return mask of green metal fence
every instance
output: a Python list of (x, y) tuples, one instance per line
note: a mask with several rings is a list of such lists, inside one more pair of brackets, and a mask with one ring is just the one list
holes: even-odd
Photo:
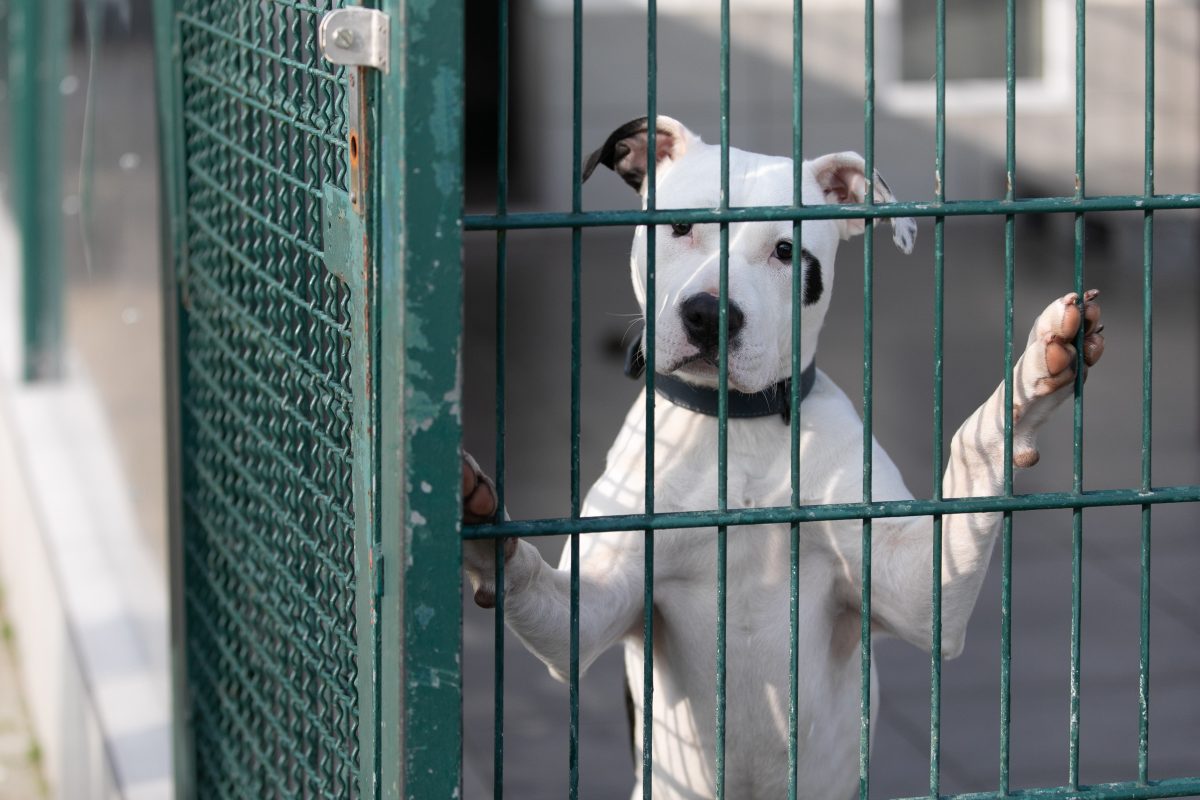
[(155, 7), (163, 155), (168, 371), (177, 778), (180, 797), (451, 797), (459, 785), (460, 544), (454, 532), (459, 502), (457, 351), (460, 323), (459, 226), (461, 203), (461, 6), (387, 0), (379, 5), (394, 22), (385, 44), (390, 68), (338, 67), (321, 57), (320, 20), (348, 3), (296, 0), (160, 0)]
[[(789, 798), (805, 795), (796, 784), (799, 523), (823, 520), (862, 520), (861, 683), (859, 797), (870, 795), (871, 523), (878, 518), (931, 514), (933, 529), (929, 797), (940, 796), (941, 598), (941, 516), (978, 511), (1002, 512), (1001, 727), (997, 790), (957, 797), (1136, 798), (1200, 794), (1200, 777), (1151, 778), (1149, 772), (1149, 618), (1151, 515), (1154, 504), (1200, 501), (1200, 486), (1154, 487), (1151, 482), (1151, 410), (1153, 227), (1155, 210), (1200, 207), (1200, 194), (1161, 195), (1154, 192), (1154, 1), (1145, 2), (1145, 181), (1142, 195), (1089, 197), (1085, 193), (1085, 0), (1075, 0), (1075, 195), (1068, 197), (1016, 198), (1016, 27), (1015, 0), (1006, 0), (1006, 195), (991, 201), (954, 201), (944, 197), (946, 0), (937, 0), (936, 60), (935, 195), (933, 202), (875, 204), (869, 178), (863, 205), (802, 207), (799, 180), (791, 207), (729, 207), (730, 79), (730, 0), (722, 0), (720, 105), (721, 201), (719, 208), (657, 211), (654, 159), (648, 159), (646, 209), (639, 211), (585, 212), (581, 207), (583, 2), (573, 1), (573, 141), (572, 208), (568, 211), (513, 213), (507, 212), (507, 119), (500, 117), (497, 212), (465, 217), (465, 230), (497, 232), (497, 484), (503, 500), (505, 464), (504, 362), (506, 233), (512, 230), (558, 228), (572, 233), (571, 516), (467, 527), (467, 539), (497, 539), (507, 536), (571, 535), (569, 797), (579, 797), (578, 663), (579, 587), (579, 536), (602, 531), (645, 531), (643, 765), (643, 796), (653, 796), (653, 664), (654, 532), (666, 529), (717, 529), (717, 643), (712, 662), (716, 677), (714, 776), (717, 797), (725, 797), (726, 546), (729, 527), (788, 522), (791, 532), (791, 660), (788, 749)], [(859, 504), (802, 505), (799, 477), (800, 270), (793, 271), (791, 416), (792, 496), (790, 507), (730, 509), (727, 502), (728, 229), (732, 222), (791, 220), (796, 241), (803, 221), (864, 217), (871, 220), (905, 216), (934, 217), (934, 373), (932, 494), (929, 499), (893, 502), (872, 500), (873, 236), (869, 226), (864, 239), (863, 498)], [(717, 508), (673, 513), (654, 512), (654, 352), (647, 347), (645, 512), (641, 515), (580, 517), (579, 379), (581, 231), (587, 227), (645, 225), (647, 236), (647, 308), (655, 308), (655, 226), (676, 223), (707, 223), (720, 225), (720, 308)], [(1081, 297), (1084, 289), (1084, 218), (1091, 211), (1128, 211), (1144, 218), (1142, 483), (1129, 489), (1087, 491), (1083, 481), (1083, 386), (1081, 376), (1075, 382), (1073, 486), (1069, 492), (1014, 495), (1012, 479), (1014, 228), (1018, 214), (1068, 213), (1074, 216), (1074, 285)], [(942, 453), (944, 226), (947, 216), (1002, 216), (1005, 221), (1005, 465), (1003, 495), (946, 500), (941, 496)], [(1073, 547), (1069, 753), (1063, 786), (1009, 791), (1012, 520), (1014, 511), (1050, 508), (1073, 509)], [(1122, 783), (1084, 786), (1079, 777), (1082, 509), (1100, 506), (1139, 506), (1142, 513), (1141, 553), (1140, 730), (1137, 775)], [(864, 116), (866, 175), (873, 176), (875, 143), (875, 7), (865, 3)], [(803, 2), (793, 0), (793, 159), (799, 164), (803, 153)], [(496, 603), (494, 796), (503, 796), (503, 593)], [(657, 117), (657, 12), (655, 0), (647, 0), (647, 117)], [(499, 90), (502, 108), (508, 96), (507, 48), (509, 3), (501, 1)], [(654, 342), (653, 314), (646, 316), (646, 341)], [(650, 124), (648, 152), (655, 153), (655, 126)]]
[[(572, 235), (571, 514), (567, 517), (475, 526), (462, 535), (476, 540), (512, 536), (572, 536), (569, 797), (579, 796), (579, 537), (596, 531), (646, 532), (644, 772), (652, 774), (654, 531), (687, 528), (718, 529), (715, 769), (718, 796), (724, 796), (725, 544), (730, 526), (789, 523), (792, 564), (799, 559), (801, 522), (861, 519), (863, 540), (862, 675), (869, 675), (872, 520), (924, 514), (933, 518), (930, 797), (939, 796), (940, 615), (938, 525), (944, 513), (1003, 512), (1001, 736), (997, 790), (970, 797), (1166, 797), (1200, 792), (1200, 777), (1151, 778), (1149, 771), (1149, 563), (1151, 509), (1158, 503), (1200, 501), (1200, 486), (1153, 487), (1150, 474), (1151, 246), (1155, 210), (1200, 207), (1200, 195), (1157, 195), (1153, 185), (1153, 0), (1146, 0), (1146, 169), (1143, 195), (1092, 198), (1084, 195), (1084, 1), (1077, 0), (1076, 191), (1072, 197), (1015, 198), (1015, 0), (1007, 0), (1007, 195), (992, 201), (952, 201), (944, 197), (945, 0), (937, 5), (937, 194), (933, 202), (854, 205), (803, 207), (743, 208), (728, 205), (730, 0), (722, 1), (721, 84), (722, 201), (718, 209), (656, 210), (653, 163), (646, 211), (585, 212), (581, 202), (582, 0), (574, 1), (574, 162), (570, 210), (520, 214), (508, 211), (509, 2), (501, 0), (497, 212), (461, 218), (462, 3), (386, 0), (378, 5), (391, 19), (387, 70), (331, 66), (319, 54), (318, 21), (343, 2), (292, 0), (157, 0), (156, 16), (164, 155), (165, 241), (172, 425), (174, 639), (179, 793), (189, 797), (457, 797), (461, 791), (460, 538), (453, 535), (459, 516), (460, 231), (495, 231), (497, 246), (497, 470), (499, 493), (505, 494), (504, 387), (506, 231), (541, 228), (569, 229)], [(792, 399), (792, 503), (780, 508), (730, 509), (726, 495), (728, 225), (758, 220), (804, 220), (933, 216), (936, 287), (933, 494), (927, 499), (897, 503), (871, 498), (873, 236), (865, 232), (863, 498), (859, 503), (812, 506), (799, 502), (798, 392)], [(1006, 220), (1005, 404), (1012, 415), (1014, 223), (1018, 214), (1065, 213), (1075, 217), (1075, 284), (1083, 289), (1083, 215), (1120, 209), (1145, 217), (1142, 485), (1123, 490), (1085, 491), (1082, 470), (1082, 385), (1076, 385), (1074, 483), (1071, 492), (1014, 495), (1010, 465), (1000, 497), (941, 498), (943, 228), (947, 216), (1000, 215)], [(677, 222), (717, 224), (721, 231), (719, 503), (717, 508), (656, 514), (653, 498), (654, 431), (647, 430), (646, 509), (641, 515), (580, 517), (580, 333), (582, 232), (585, 227), (647, 225), (649, 247), (648, 306), (654, 307), (654, 226)], [(1074, 509), (1070, 757), (1063, 786), (1010, 792), (1008, 781), (1012, 513), (1045, 507)], [(1124, 783), (1082, 787), (1078, 769), (1082, 508), (1116, 505), (1142, 509), (1141, 731), (1138, 774)], [(503, 592), (496, 613), (495, 797), (503, 796)], [(864, 128), (868, 176), (874, 164), (874, 10), (867, 1)], [(795, 785), (798, 573), (791, 576), (791, 689), (789, 745), (790, 797), (804, 793)], [(803, 98), (801, 1), (794, 0), (793, 156), (801, 159)], [(657, 10), (648, 0), (647, 115), (656, 117)], [(860, 796), (868, 797), (870, 684), (862, 683)], [(648, 413), (654, 411), (654, 353), (646, 371)], [(799, 278), (793, 290), (793, 337), (799, 339)], [(1005, 425), (1005, 460), (1011, 465), (1012, 430)]]

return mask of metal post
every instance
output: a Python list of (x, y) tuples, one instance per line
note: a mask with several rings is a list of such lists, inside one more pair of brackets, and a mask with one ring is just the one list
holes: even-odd
[(13, 194), (21, 249), (22, 376), (29, 381), (53, 379), (62, 373), (63, 303), (63, 275), (61, 235), (61, 161), (62, 109), (58, 87), (64, 71), (68, 16), (65, 0), (13, 0), (9, 13), (10, 87)]
[(381, 342), (376, 402), (380, 411), (378, 470), (382, 591), (378, 608), (382, 636), (380, 734), (381, 798), (447, 798), (461, 796), (462, 731), (461, 712), (461, 585), (460, 490), (461, 386), (459, 368), (462, 299), (461, 246), (462, 183), (463, 3), (459, 0), (434, 3), (387, 0), (379, 5), (391, 17), (390, 72), (378, 78), (380, 104), (374, 118), (387, 126), (370, 155), (376, 196), (369, 224), (379, 288), (376, 306)]

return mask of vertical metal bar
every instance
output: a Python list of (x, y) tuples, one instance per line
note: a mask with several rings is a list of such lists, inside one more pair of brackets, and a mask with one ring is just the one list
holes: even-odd
[[(578, 519), (580, 513), (580, 425), (581, 251), (582, 229), (577, 226), (572, 229), (571, 250), (572, 268), (571, 313), (571, 391), (570, 472), (571, 516)], [(579, 533), (572, 533), (570, 538), (571, 568), (570, 582), (569, 675), (570, 726), (569, 733), (569, 798), (576, 800), (579, 794), (579, 622), (580, 558)], [(572, 211), (581, 212), (582, 126), (582, 0), (574, 0), (573, 11)]]
[[(870, 705), (871, 701), (870, 675), (871, 669), (871, 575), (872, 521), (865, 518), (862, 522), (861, 601), (861, 682), (860, 715), (859, 796), (864, 800), (869, 796)], [(867, 221), (864, 228), (863, 375), (863, 454), (862, 485), (864, 502), (871, 502), (872, 481), (873, 349), (873, 222)], [(866, 184), (865, 204), (874, 205), (874, 0), (867, 0), (864, 9), (865, 50), (864, 55), (864, 145)]]
[[(942, 649), (942, 539), (943, 517), (935, 514), (933, 521), (931, 592), (930, 764), (929, 785), (930, 797), (937, 798), (940, 792), (940, 732)], [(933, 500), (942, 501), (943, 443), (943, 329), (944, 295), (944, 217), (935, 217), (934, 262), (934, 385), (933, 408)], [(945, 198), (945, 0), (937, 0), (935, 32), (936, 42), (935, 175), (935, 202), (943, 203)]]
[[(726, 652), (727, 546), (727, 527), (719, 526), (717, 534), (717, 617), (715, 725), (716, 797), (721, 800), (725, 797)], [(727, 510), (728, 433), (728, 267), (729, 227), (725, 221), (720, 223), (719, 286), (719, 330), (718, 463), (718, 510)], [(729, 138), (730, 20), (729, 0), (721, 0), (720, 85), (720, 209), (729, 209)]]
[[(381, 739), (379, 729), (382, 696), (379, 677), (383, 642), (376, 612), (379, 574), (382, 570), (378, 482), (378, 438), (380, 406), (379, 387), (379, 353), (376, 344), (382, 304), (377, 271), (372, 261), (374, 251), (364, 223), (347, 195), (330, 190), (325, 212), (326, 227), (322, 241), (326, 257), (326, 268), (342, 280), (349, 300), (349, 318), (354, 324), (350, 338), (352, 441), (353, 453), (351, 487), (354, 514), (355, 600), (357, 651), (356, 672), (360, 791), (367, 797), (377, 797), (380, 791)], [(369, 157), (378, 133), (365, 126), (359, 129), (360, 152), (364, 147)], [(367, 196), (365, 209), (374, 206), (374, 200)], [(335, 197), (344, 198), (338, 212)], [(362, 80), (362, 69), (354, 78)], [(335, 236), (341, 236), (341, 242), (335, 244)], [(357, 91), (352, 82), (349, 91)], [(333, 227), (332, 220), (342, 221)]]
[[(1005, 511), (1002, 518), (1001, 631), (1000, 697), (1000, 792), (1005, 795), (1009, 791), (1011, 655), (1011, 633), (1012, 511)], [(1003, 475), (1005, 496), (1011, 497), (1013, 490), (1013, 434), (1012, 427), (1013, 405), (1013, 337), (1015, 258), (1015, 216), (1009, 213), (1005, 218), (1005, 251), (1004, 260), (1005, 282), (1004, 361), (1005, 410), (1004, 415), (1004, 460)], [(1006, 201), (1014, 200), (1015, 169), (1015, 90), (1016, 82), (1015, 31), (1016, 27), (1015, 0), (1006, 0), (1005, 46), (1006, 68)]]
[[(1140, 622), (1138, 782), (1144, 785), (1148, 782), (1149, 702), (1150, 689), (1149, 681), (1151, 506), (1147, 504), (1141, 507), (1141, 561)], [(1144, 216), (1143, 243), (1143, 328), (1142, 377), (1143, 381), (1142, 426), (1142, 492), (1149, 492), (1151, 488), (1153, 326), (1152, 307), (1153, 279), (1153, 245), (1154, 223), (1153, 211), (1145, 211)], [(1145, 139), (1144, 194), (1148, 198), (1154, 194), (1155, 69), (1155, 27), (1154, 0), (1145, 0)]]
[[(647, 515), (654, 515), (655, 447), (655, 383), (656, 289), (656, 253), (657, 227), (649, 224), (646, 228), (647, 265), (645, 330), (643, 339), (646, 359), (645, 390), (645, 464), (644, 509)], [(644, 533), (643, 663), (642, 750), (642, 793), (644, 800), (651, 800), (653, 793), (653, 684), (654, 650), (653, 643), (654, 577), (654, 530), (647, 528)], [(647, 0), (647, 108), (648, 130), (647, 187), (646, 208), (651, 211), (656, 210), (657, 111), (657, 0)]]
[[(506, 468), (506, 370), (507, 232), (499, 229), (496, 234), (496, 366), (495, 405), (496, 427), (495, 454), (495, 475), (498, 517), (502, 517), (505, 506)], [(504, 770), (505, 632), (505, 574), (504, 541), (500, 537), (495, 541), (496, 587), (496, 600), (494, 616), (494, 670), (493, 797), (498, 800), (503, 797)], [(506, 214), (508, 199), (508, 162), (510, 5), (508, 0), (500, 0), (498, 7), (498, 78), (497, 189), (496, 206), (498, 214)]]
[(187, 371), (180, 347), (186, 336), (186, 317), (180, 313), (181, 286), (185, 270), (186, 215), (181, 65), (179, 58), (175, 0), (155, 0), (153, 9), (156, 67), (157, 111), (159, 130), (160, 228), (162, 255), (162, 303), (164, 346), (164, 386), (168, 499), (167, 507), (170, 604), (170, 645), (172, 696), (172, 752), (176, 797), (180, 800), (192, 800), (196, 797), (193, 716), (187, 665), (187, 638), (184, 586), (183, 459), (182, 399)]
[[(1082, 509), (1076, 508), (1073, 512), (1072, 556), (1072, 596), (1070, 686), (1069, 784), (1071, 789), (1078, 789), (1079, 732), (1080, 716), (1079, 690), (1080, 679), (1082, 550)], [(1076, 86), (1075, 109), (1075, 198), (1081, 199), (1085, 192), (1085, 108), (1086, 0), (1076, 0), (1076, 41), (1075, 56)], [(1083, 488), (1083, 327), (1081, 323), (1075, 343), (1077, 351), (1074, 404), (1073, 447), (1073, 492), (1080, 493)], [(1076, 213), (1074, 228), (1074, 286), (1082, 304), (1083, 286), (1085, 221), (1083, 213)]]
[(381, 591), (377, 604), (381, 642), (381, 711), (377, 723), (380, 746), (380, 796), (387, 799), (452, 797), (460, 792), (462, 740), (461, 647), (461, 537), (445, 535), (461, 525), (460, 404), (461, 272), (463, 0), (432, 3), (384, 0), (379, 5), (392, 19), (389, 74), (371, 77), (379, 92), (375, 119), (389, 121), (386, 135), (374, 137), (369, 152), (371, 198), (369, 228), (378, 276), (377, 341), (404, 345), (379, 347), (376, 485), (390, 488), (378, 493), (380, 562), (375, 565)]
[[(804, 366), (801, 362), (801, 321), (805, 263), (802, 254), (802, 222), (795, 221), (792, 232), (793, 245), (791, 315), (791, 336), (792, 340), (790, 418), (791, 502), (793, 509), (800, 505), (800, 455), (801, 373)], [(789, 645), (788, 778), (788, 800), (797, 800), (798, 737), (799, 562), (800, 542), (798, 522), (792, 522), (790, 528)], [(803, 203), (803, 1), (793, 0), (793, 85), (792, 112), (793, 205), (800, 208)]]
[(9, 29), (11, 105), (13, 195), (18, 199), (15, 211), (21, 249), (21, 368), (24, 381), (55, 379), (62, 374), (63, 312), (64, 273), (62, 259), (61, 169), (62, 105), (58, 84), (64, 71), (68, 31), (68, 4), (63, 0), (16, 0), (9, 9)]

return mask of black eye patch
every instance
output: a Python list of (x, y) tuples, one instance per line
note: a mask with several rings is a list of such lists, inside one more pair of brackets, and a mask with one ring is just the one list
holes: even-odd
[(820, 262), (808, 251), (802, 249), (801, 253), (804, 272), (803, 305), (807, 306), (812, 305), (819, 301), (823, 293), (824, 288)]

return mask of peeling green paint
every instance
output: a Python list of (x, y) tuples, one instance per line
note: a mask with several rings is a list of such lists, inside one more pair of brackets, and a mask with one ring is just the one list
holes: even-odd
[(437, 0), (411, 0), (408, 5), (410, 22), (415, 23), (414, 18), (420, 18), (424, 21), (427, 21), (431, 12), (435, 6)]
[[(461, 100), (459, 96), (460, 86), (460, 78), (450, 67), (444, 66), (439, 68), (432, 84), (434, 99), (433, 109), (429, 119), (434, 148), (438, 155), (457, 154), (457, 132), (461, 126), (462, 116)], [(446, 171), (456, 179), (462, 173), (458, 164), (440, 164), (435, 161), (434, 167), (444, 166), (450, 168)]]
[(428, 606), (422, 604), (415, 610), (414, 615), (418, 622), (422, 627), (426, 627), (436, 615), (436, 611)]

